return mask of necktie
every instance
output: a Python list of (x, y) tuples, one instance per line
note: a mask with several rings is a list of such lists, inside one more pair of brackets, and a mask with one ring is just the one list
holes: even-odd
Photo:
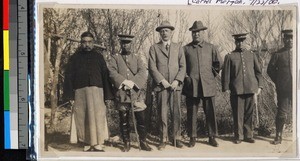
[(169, 44), (166, 44), (166, 50), (169, 51)]

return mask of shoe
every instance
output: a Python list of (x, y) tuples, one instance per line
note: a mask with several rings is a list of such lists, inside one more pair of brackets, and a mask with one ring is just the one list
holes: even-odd
[(130, 142), (126, 142), (125, 141), (124, 146), (123, 152), (128, 152), (130, 149)]
[(158, 149), (159, 150), (161, 150), (165, 148), (166, 146), (166, 142), (163, 142), (159, 144)]
[(255, 140), (252, 138), (247, 138), (242, 141), (250, 143), (255, 143)]
[(209, 137), (209, 144), (215, 147), (218, 147), (219, 145), (215, 139), (215, 137)]
[(233, 143), (237, 144), (240, 144), (241, 142), (241, 140), (237, 139), (233, 141), (235, 142)]
[[(180, 140), (176, 140), (176, 147), (179, 148), (183, 148), (183, 145)], [(174, 143), (174, 141), (172, 141), (172, 145), (175, 146)]]
[(94, 151), (99, 152), (104, 152), (103, 148), (99, 145), (95, 145), (97, 146), (94, 146)]
[(140, 146), (141, 150), (150, 151), (152, 151), (152, 148), (148, 145), (146, 141), (140, 141)]
[(189, 147), (194, 147), (196, 142), (196, 138), (194, 137), (190, 137)]
[(281, 144), (282, 140), (282, 138), (278, 136), (276, 136), (273, 142), (272, 143), (272, 144), (277, 145), (277, 144)]

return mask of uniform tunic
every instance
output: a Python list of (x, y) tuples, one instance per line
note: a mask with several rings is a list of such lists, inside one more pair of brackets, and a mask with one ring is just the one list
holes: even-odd
[(236, 139), (242, 140), (243, 139), (248, 139), (253, 137), (253, 125), (252, 121), (254, 105), (255, 105), (254, 98), (254, 94), (257, 93), (259, 87), (262, 88), (262, 76), (261, 67), (255, 54), (249, 51), (245, 50), (235, 50), (229, 54), (225, 56), (225, 59), (222, 74), (222, 87), (223, 91), (231, 90), (231, 95), (230, 99), (231, 103), (234, 122), (234, 131)]

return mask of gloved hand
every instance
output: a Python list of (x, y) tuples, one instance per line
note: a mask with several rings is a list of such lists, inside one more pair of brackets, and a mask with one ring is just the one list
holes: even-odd
[(175, 91), (178, 87), (179, 83), (179, 81), (178, 80), (174, 80), (171, 85), (171, 89)]
[(161, 82), (161, 83), (165, 89), (170, 87), (171, 86), (169, 82), (165, 79), (164, 78)]

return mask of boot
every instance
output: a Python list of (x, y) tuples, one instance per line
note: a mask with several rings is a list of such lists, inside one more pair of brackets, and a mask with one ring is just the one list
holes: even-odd
[(277, 145), (277, 144), (281, 144), (282, 141), (282, 137), (281, 133), (276, 132), (276, 136), (273, 142), (272, 143), (272, 144)]
[(215, 139), (215, 137), (209, 137), (209, 144), (215, 147), (218, 147), (219, 145)]
[(144, 111), (138, 111), (140, 112), (135, 112), (135, 116), (137, 124), (137, 130), (139, 137), (140, 142), (140, 146), (141, 150), (150, 151), (153, 149), (148, 145), (146, 141), (147, 133), (145, 125), (145, 116)]
[(129, 112), (127, 111), (119, 111), (120, 123), (120, 129), (122, 137), (124, 143), (124, 147), (123, 152), (128, 152), (130, 149), (130, 135), (129, 118)]
[(124, 143), (124, 147), (123, 152), (128, 152), (130, 149), (130, 142), (125, 141)]
[(281, 144), (282, 140), (282, 133), (284, 125), (285, 120), (283, 119), (277, 118), (276, 121), (276, 135), (274, 141), (273, 140), (272, 144), (277, 145), (277, 144)]
[(152, 148), (147, 144), (146, 140), (140, 140), (140, 146), (141, 150), (150, 151), (152, 151)]
[(190, 137), (189, 147), (194, 147), (196, 142), (196, 138), (194, 137)]

